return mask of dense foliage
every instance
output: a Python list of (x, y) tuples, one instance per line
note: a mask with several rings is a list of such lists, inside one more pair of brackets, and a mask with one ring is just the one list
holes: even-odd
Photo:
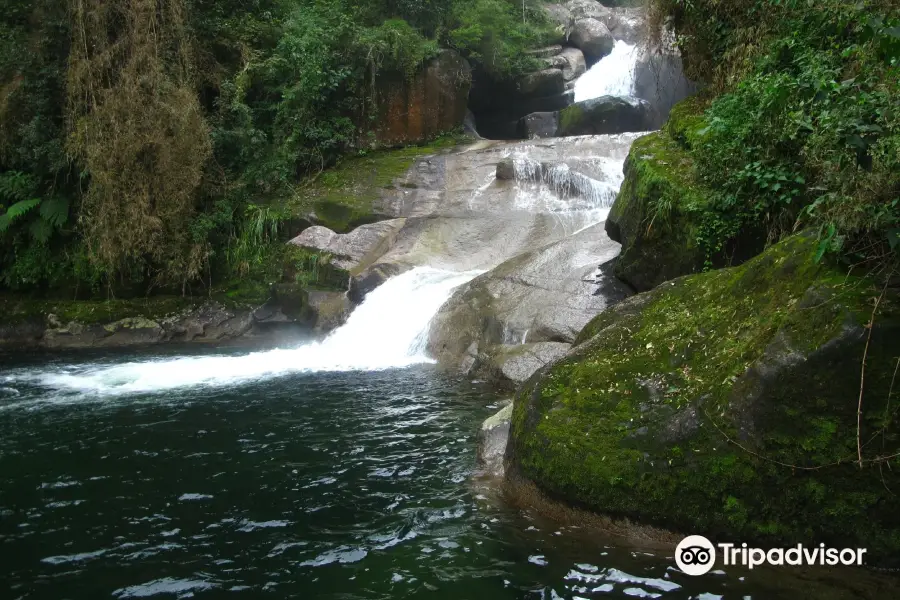
[(511, 78), (531, 66), (523, 51), (553, 34), (535, 0), (76, 0), (0, 0), (0, 288), (72, 294), (143, 294), (155, 289), (190, 293), (234, 277), (268, 278), (273, 254), (280, 251), (287, 212), (280, 200), (292, 195), (300, 182), (348, 155), (371, 147), (376, 83), (383, 72), (412, 75), (442, 47), (453, 47), (496, 78)]
[(871, 0), (851, 3), (840, 0), (652, 0), (657, 24), (667, 19), (674, 27), (690, 76), (707, 83), (707, 105), (690, 137), (699, 180), (714, 192), (700, 236), (712, 254), (722, 249), (730, 239), (756, 229), (774, 239), (800, 227), (814, 227), (821, 232), (820, 254), (831, 250), (856, 263), (893, 267), (900, 244), (900, 10), (893, 0)]

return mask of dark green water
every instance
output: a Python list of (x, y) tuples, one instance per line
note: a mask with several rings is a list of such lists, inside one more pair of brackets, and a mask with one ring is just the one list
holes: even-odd
[[(646, 550), (576, 528), (565, 528), (512, 508), (475, 479), (475, 434), (482, 420), (496, 410), (497, 397), (485, 386), (446, 378), (427, 366), (371, 373), (291, 374), (224, 388), (208, 386), (131, 395), (107, 396), (56, 392), (39, 383), (22, 384), (23, 374), (59, 370), (71, 359), (20, 358), (0, 364), (0, 450), (0, 598), (96, 599), (101, 598), (430, 598), (499, 600), (509, 598), (821, 598), (892, 597), (896, 580), (852, 571), (808, 574), (727, 571), (694, 579), (675, 571), (670, 553)], [(126, 359), (121, 354), (89, 357), (93, 361), (115, 363)]]

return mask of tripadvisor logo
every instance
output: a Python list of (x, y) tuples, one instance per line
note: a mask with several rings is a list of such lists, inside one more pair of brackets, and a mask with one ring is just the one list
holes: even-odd
[(829, 548), (822, 544), (812, 547), (806, 547), (801, 544), (790, 548), (775, 548), (767, 550), (750, 547), (746, 544), (720, 543), (716, 546), (703, 536), (692, 535), (685, 538), (676, 546), (675, 557), (677, 566), (686, 574), (696, 576), (708, 573), (715, 565), (718, 547), (720, 552), (723, 566), (743, 566), (750, 569), (765, 564), (780, 566), (786, 565), (795, 566), (808, 565), (835, 566), (839, 564), (861, 566), (866, 549), (856, 548)]

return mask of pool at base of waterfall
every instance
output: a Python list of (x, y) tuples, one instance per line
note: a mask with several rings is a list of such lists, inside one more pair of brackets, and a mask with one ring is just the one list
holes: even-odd
[[(370, 372), (292, 372), (236, 382), (226, 387), (198, 383), (175, 389), (91, 395), (69, 387), (53, 388), (45, 380), (22, 377), (31, 372), (94, 370), (116, 364), (169, 364), (178, 347), (163, 354), (108, 352), (0, 358), (0, 540), (7, 599), (185, 598), (445, 598), (449, 599), (578, 598), (798, 598), (819, 580), (830, 592), (815, 597), (858, 598), (844, 583), (855, 571), (831, 571), (834, 581), (788, 572), (745, 571), (724, 566), (708, 576), (693, 578), (678, 571), (668, 550), (638, 545), (576, 526), (564, 526), (508, 503), (490, 482), (476, 476), (475, 437), (482, 420), (497, 410), (500, 397), (485, 385), (448, 377), (429, 364)], [(216, 355), (240, 360), (248, 351), (236, 349)]]

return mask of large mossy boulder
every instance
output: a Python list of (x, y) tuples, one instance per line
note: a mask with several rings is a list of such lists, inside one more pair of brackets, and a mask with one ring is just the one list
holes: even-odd
[(717, 268), (736, 265), (758, 254), (764, 247), (766, 232), (762, 229), (745, 228), (740, 234), (728, 240), (724, 247), (713, 249), (703, 246), (704, 227), (714, 227), (715, 211), (710, 209), (714, 192), (703, 185), (696, 175), (692, 151), (702, 140), (706, 125), (702, 115), (705, 104), (703, 100), (692, 97), (677, 104), (672, 110), (664, 129), (640, 138), (634, 142), (624, 167), (625, 179), (606, 222), (606, 230), (610, 238), (622, 244), (622, 251), (614, 273), (638, 291), (645, 291), (673, 278), (701, 271), (705, 267)]
[(642, 132), (648, 130), (651, 117), (651, 108), (649, 103), (641, 99), (605, 96), (572, 104), (557, 111), (533, 112), (519, 120), (518, 129), (521, 136), (527, 138), (540, 138), (591, 135), (616, 134), (628, 132)]
[(649, 104), (645, 101), (634, 98), (623, 98), (612, 96), (601, 97), (576, 103), (560, 111), (558, 136), (614, 134), (629, 132), (648, 131)]
[(604, 226), (610, 238), (622, 244), (622, 251), (615, 267), (615, 274), (638, 291), (647, 291), (665, 281), (701, 270), (705, 261), (705, 253), (696, 240), (699, 226), (697, 213), (707, 200), (707, 192), (694, 180), (692, 159), (689, 152), (680, 146), (664, 132), (657, 132), (635, 140), (624, 167), (625, 179)]
[[(534, 375), (516, 395), (507, 463), (550, 494), (601, 512), (724, 540), (777, 544), (816, 543), (869, 548), (870, 563), (896, 563), (900, 550), (900, 444), (896, 420), (899, 389), (891, 385), (900, 354), (900, 312), (896, 292), (815, 260), (817, 242), (809, 237), (795, 235), (741, 266), (680, 278), (605, 310), (583, 330), (571, 352), (562, 360)], [(865, 359), (864, 385), (859, 375)]]

